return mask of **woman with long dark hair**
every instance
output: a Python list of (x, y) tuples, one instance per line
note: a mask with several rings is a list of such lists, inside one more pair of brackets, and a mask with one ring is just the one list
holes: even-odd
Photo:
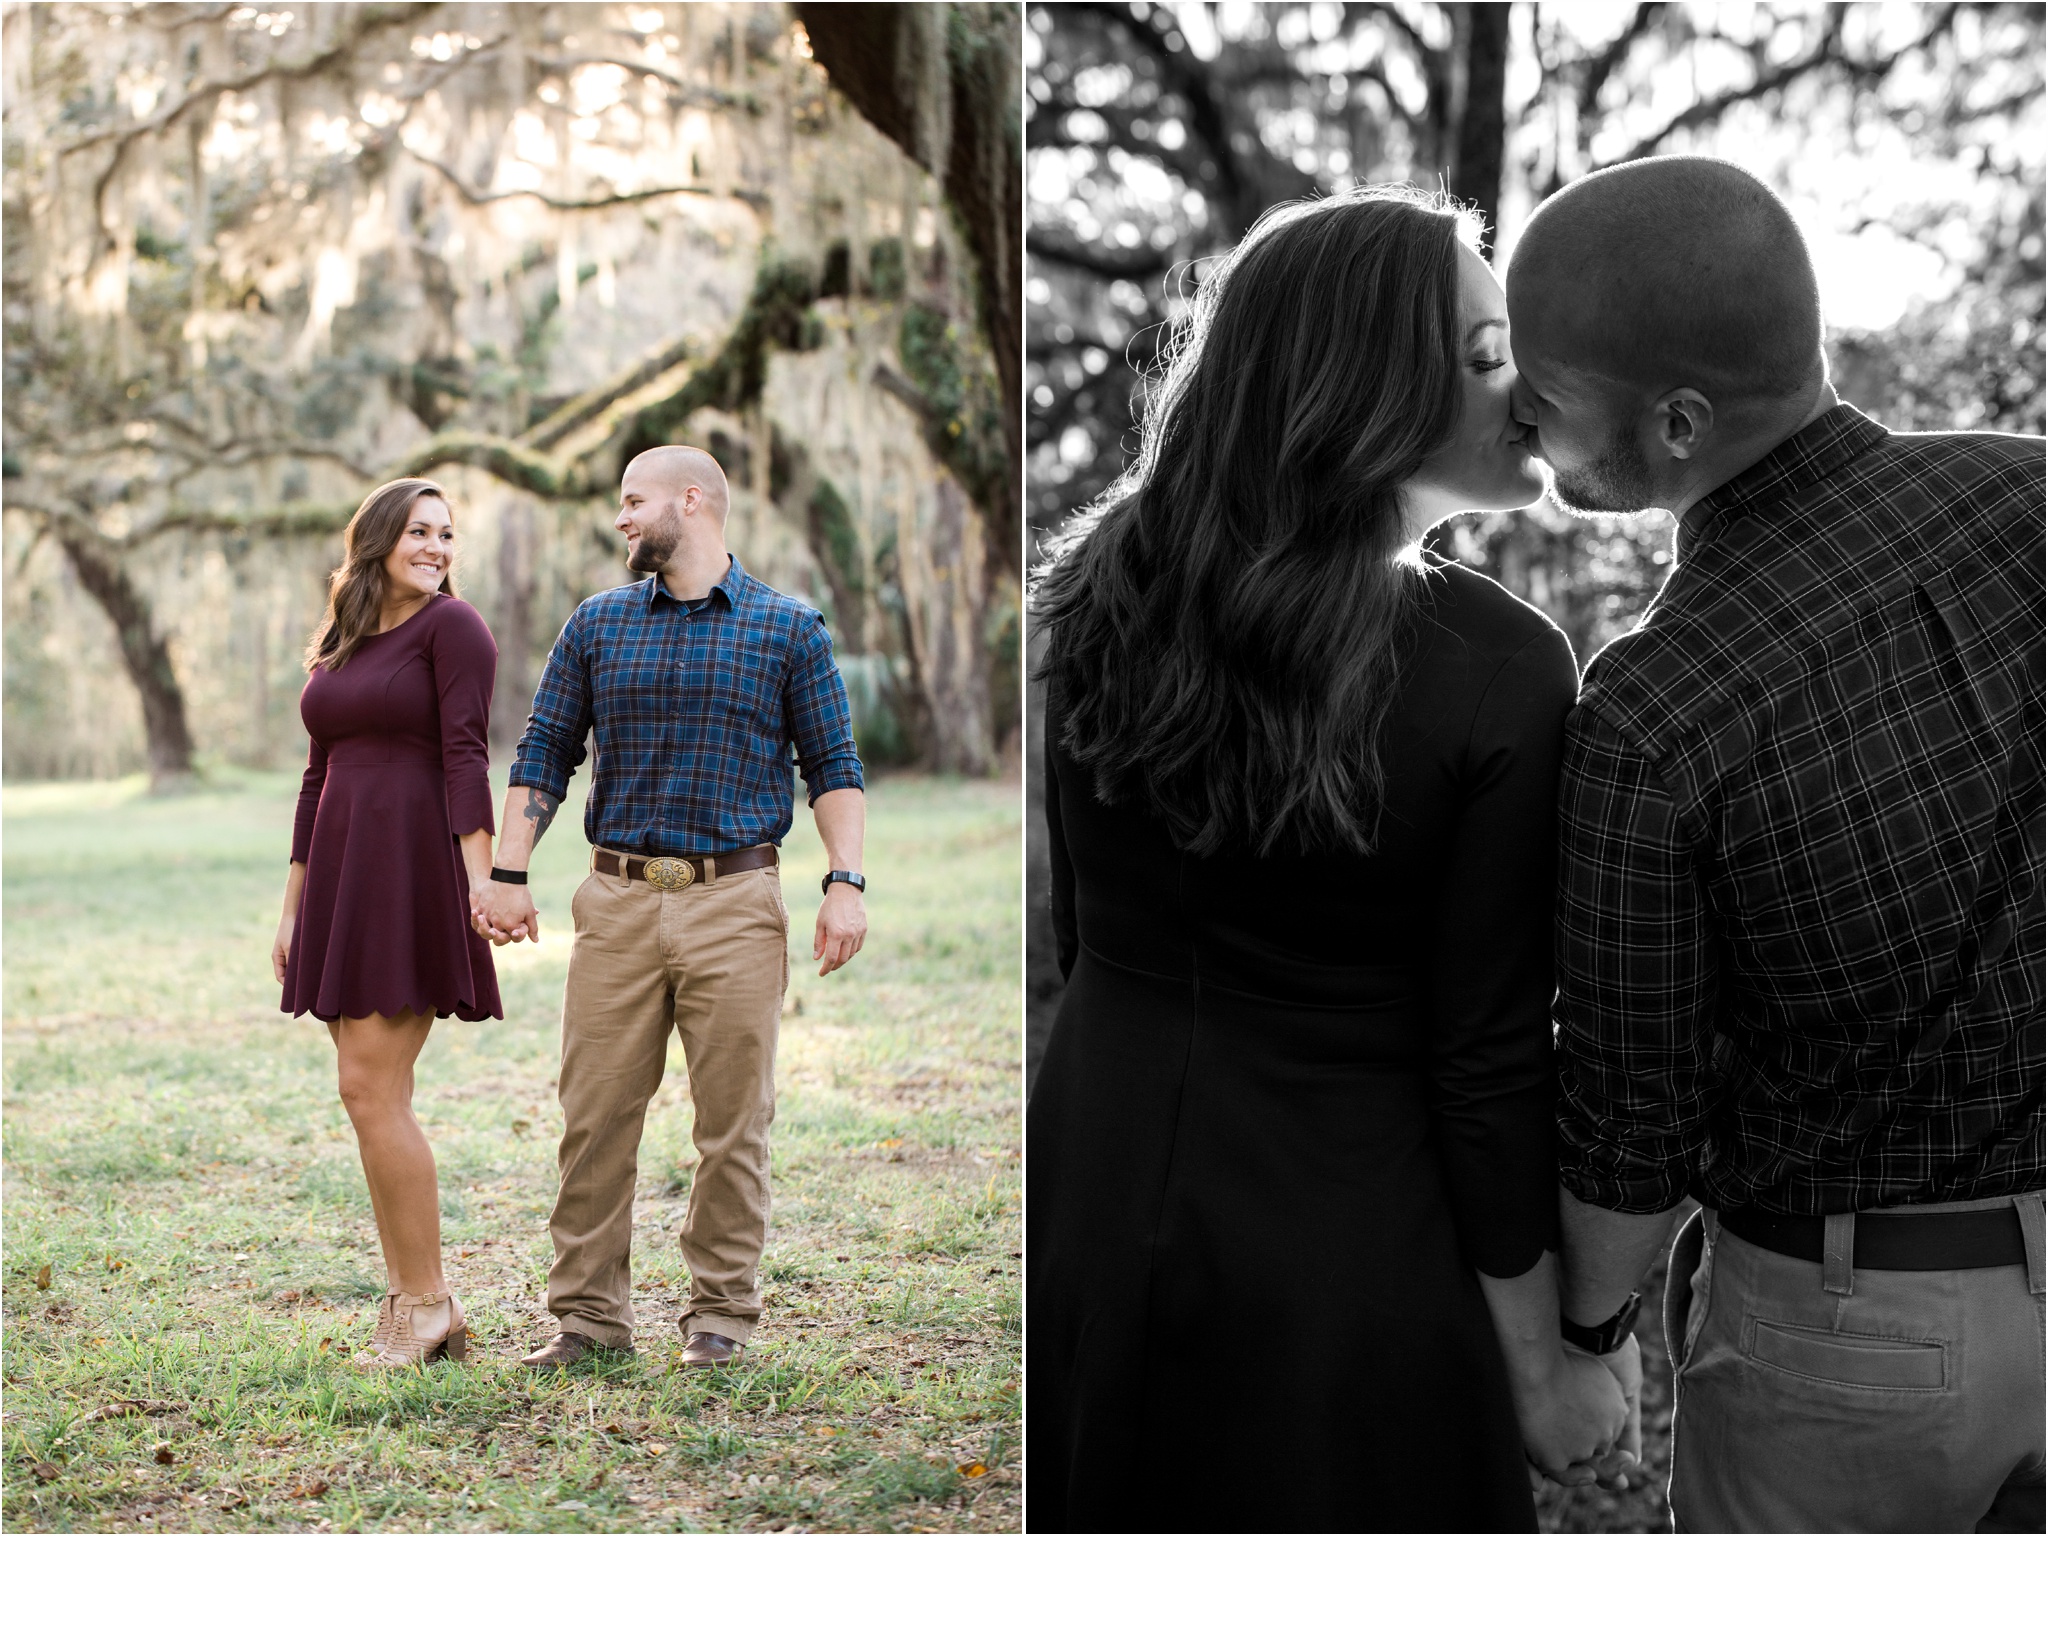
[(1555, 780), (1577, 669), (1563, 634), (1488, 578), (1418, 549), (1444, 516), (1530, 505), (1544, 488), (1511, 410), (1505, 302), (1457, 206), (1407, 189), (1375, 189), (1271, 211), (1204, 285), (1145, 414), (1139, 459), (1057, 547), (1033, 594), (1046, 685), (1046, 783), (1058, 956), (1068, 984), (1029, 1103), (1028, 1416), (1033, 1530), (1503, 1530), (1535, 1527), (1525, 1458), (1558, 1473), (1611, 1447), (1626, 1417), (1614, 1376), (1558, 1338), (1551, 1023)]
[(312, 742), (297, 811), (283, 910), (272, 953), (284, 1011), (325, 1021), (337, 1049), (340, 1095), (356, 1132), (389, 1280), (371, 1346), (355, 1360), (364, 1367), (403, 1367), (466, 1355), (466, 1322), (442, 1270), (437, 1176), (433, 1153), (412, 1112), (413, 1068), (436, 1017), (503, 1018), (489, 946), (471, 927), (473, 890), (491, 876), (491, 830), (487, 737), (497, 649), (482, 616), (456, 596), (452, 573), (454, 531), (447, 495), (430, 481), (406, 479), (385, 484), (364, 500), (348, 526), (343, 564), (332, 574), (327, 612), (308, 643), (301, 713)]

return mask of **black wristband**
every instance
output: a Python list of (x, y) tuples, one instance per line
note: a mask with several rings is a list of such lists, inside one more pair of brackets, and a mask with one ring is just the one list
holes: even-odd
[(527, 871), (513, 871), (493, 866), (489, 877), (495, 882), (525, 886), (528, 882)]
[(1633, 1325), (1642, 1300), (1640, 1291), (1632, 1291), (1622, 1307), (1601, 1325), (1591, 1328), (1574, 1323), (1560, 1315), (1560, 1330), (1563, 1338), (1575, 1346), (1596, 1356), (1605, 1356), (1619, 1349), (1633, 1332)]
[(832, 870), (825, 875), (821, 883), (821, 892), (829, 891), (830, 886), (837, 883), (849, 884), (864, 894), (866, 882), (864, 876), (856, 872), (841, 870)]

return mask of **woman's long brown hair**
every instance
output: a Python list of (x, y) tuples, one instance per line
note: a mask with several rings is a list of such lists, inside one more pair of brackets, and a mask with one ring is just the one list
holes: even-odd
[[(377, 633), (386, 581), (383, 563), (402, 538), (416, 500), (435, 496), (453, 508), (443, 488), (422, 478), (405, 478), (383, 484), (363, 500), (347, 526), (343, 563), (330, 574), (327, 609), (305, 648), (305, 668), (339, 671), (365, 639)], [(456, 596), (452, 559), (438, 590)]]
[(1177, 845), (1200, 856), (1222, 851), (1371, 853), (1385, 794), (1380, 742), (1420, 613), (1423, 571), (1402, 516), (1401, 487), (1452, 434), (1460, 411), (1456, 254), (1469, 214), (1451, 200), (1404, 188), (1378, 188), (1270, 210), (1203, 287), (1143, 416), (1140, 453), (1122, 478), (1066, 530), (1032, 592), (1031, 615), (1048, 639), (1041, 671), (1063, 717), (1061, 744), (1089, 772), (1102, 801), (1134, 803), (1163, 819)]

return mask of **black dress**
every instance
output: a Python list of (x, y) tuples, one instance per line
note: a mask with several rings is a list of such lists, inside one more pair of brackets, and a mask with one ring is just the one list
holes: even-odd
[(1503, 1278), (1524, 1274), (1556, 1239), (1551, 1003), (1556, 789), (1564, 719), (1577, 689), (1570, 644), (1543, 616), (1479, 574), (1440, 562), (1425, 591), (1426, 620), (1382, 744), (1389, 799), (1373, 857), (1197, 858), (1176, 850), (1156, 818), (1095, 800), (1087, 774), (1061, 750), (1058, 701), (1047, 709), (1047, 795), (1056, 933), (1067, 986), (1028, 1108), (1027, 1527), (1035, 1531), (1529, 1531), (1536, 1523), (1502, 1358), (1474, 1269)]

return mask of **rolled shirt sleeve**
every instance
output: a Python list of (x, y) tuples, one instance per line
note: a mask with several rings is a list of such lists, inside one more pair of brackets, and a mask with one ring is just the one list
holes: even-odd
[(785, 726), (795, 749), (808, 800), (813, 804), (820, 795), (841, 788), (864, 789), (864, 771), (857, 755), (846, 688), (833, 656), (833, 644), (821, 615), (814, 613), (801, 625), (785, 687)]
[(488, 728), (497, 657), (497, 646), (481, 614), (467, 603), (453, 600), (429, 633), (429, 653), (438, 694), (443, 768), (450, 824), (453, 834), (494, 833), (489, 775)]
[(1568, 723), (1561, 791), (1556, 1020), (1561, 1079), (1558, 1119), (1560, 1178), (1573, 1195), (1589, 1204), (1623, 1213), (1654, 1214), (1680, 1203), (1694, 1181), (1716, 1098), (1713, 1027), (1719, 975), (1715, 947), (1695, 864), (1695, 848), (1676, 802), (1647, 758), (1595, 710), (1581, 705)]
[(566, 623), (546, 662), (524, 733), (518, 743), (508, 777), (511, 786), (538, 790), (559, 801), (566, 796), (570, 779), (585, 757), (587, 740), (594, 721), (591, 680), (583, 642), (584, 615), (580, 608)]

